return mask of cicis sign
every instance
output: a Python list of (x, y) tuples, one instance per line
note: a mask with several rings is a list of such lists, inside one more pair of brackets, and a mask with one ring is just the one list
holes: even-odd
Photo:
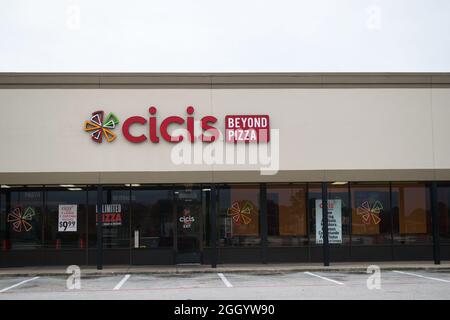
[[(157, 110), (156, 106), (151, 106), (148, 110), (148, 116), (130, 116), (122, 122), (121, 133), (125, 139), (132, 143), (142, 143), (146, 142), (155, 143), (160, 143), (161, 140), (171, 143), (179, 143), (186, 137), (170, 133), (169, 127), (186, 129), (189, 142), (193, 143), (197, 140), (207, 143), (213, 142), (217, 140), (220, 132), (218, 126), (219, 121), (216, 117), (209, 115), (204, 116), (199, 120), (200, 124), (201, 132), (196, 132), (195, 124), (195, 110), (193, 106), (188, 106), (183, 116), (172, 115), (163, 119), (158, 119)], [(226, 115), (224, 120), (225, 124), (225, 141), (234, 143), (241, 142), (247, 143), (252, 142), (258, 143), (263, 142), (269, 142), (270, 138), (270, 120), (268, 115)], [(118, 133), (116, 130), (120, 123), (119, 119), (112, 113), (106, 113), (103, 111), (96, 111), (91, 114), (89, 120), (84, 121), (84, 130), (90, 134), (93, 141), (100, 143), (104, 140), (111, 142), (115, 140)], [(139, 132), (144, 132), (139, 135), (133, 134), (131, 128), (133, 127), (141, 127), (145, 129)]]

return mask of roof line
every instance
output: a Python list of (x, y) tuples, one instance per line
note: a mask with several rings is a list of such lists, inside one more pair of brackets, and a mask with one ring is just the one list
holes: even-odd
[(160, 85), (164, 86), (171, 85), (207, 85), (211, 86), (218, 85), (274, 85), (278, 86), (301, 85), (325, 86), (329, 85), (360, 86), (404, 85), (427, 86), (450, 86), (450, 72), (436, 73), (425, 72), (421, 73), (339, 73), (219, 73), (119, 73), (115, 72), (105, 73), (21, 73), (17, 73), (0, 73), (0, 87), (16, 86), (46, 86), (50, 87), (73, 86), (89, 86), (93, 87), (147, 85), (153, 86)]

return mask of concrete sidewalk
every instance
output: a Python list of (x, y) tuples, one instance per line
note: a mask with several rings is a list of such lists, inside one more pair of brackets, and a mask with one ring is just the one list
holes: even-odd
[[(236, 264), (218, 265), (217, 268), (213, 268), (209, 265), (180, 265), (158, 266), (104, 266), (103, 270), (97, 270), (95, 266), (80, 266), (83, 277), (84, 276), (117, 275), (124, 274), (167, 274), (200, 273), (279, 273), (311, 271), (356, 272), (366, 272), (369, 265), (378, 265), (382, 270), (415, 270), (450, 271), (450, 261), (442, 262), (440, 265), (436, 265), (431, 262), (425, 262), (415, 261), (413, 262), (374, 262), (342, 263), (333, 263), (328, 267), (323, 266), (323, 264), (315, 264), (307, 263), (303, 264), (297, 263), (269, 264)], [(0, 268), (0, 277), (5, 276), (47, 276), (66, 275), (66, 270), (67, 266), (49, 266), (47, 267), (28, 267)]]

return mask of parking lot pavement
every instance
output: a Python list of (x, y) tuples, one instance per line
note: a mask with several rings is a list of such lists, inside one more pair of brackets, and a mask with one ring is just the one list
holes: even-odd
[[(450, 271), (436, 271), (414, 270), (403, 271), (381, 271), (381, 280), (379, 288), (372, 275), (361, 272), (342, 272), (310, 271), (279, 273), (275, 272), (255, 273), (194, 273), (172, 274), (148, 274), (81, 276), (80, 289), (67, 289), (67, 276), (14, 277), (0, 276), (0, 299), (156, 299), (221, 299), (225, 300), (268, 299), (371, 299), (450, 299)], [(371, 286), (376, 288), (369, 289), (367, 285), (368, 278)]]

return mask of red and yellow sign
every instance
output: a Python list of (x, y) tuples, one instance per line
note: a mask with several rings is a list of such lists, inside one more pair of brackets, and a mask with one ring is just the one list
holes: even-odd
[[(174, 135), (169, 128), (173, 126), (181, 128), (186, 130), (188, 139), (192, 144), (197, 140), (208, 143), (216, 141), (219, 136), (220, 132), (214, 125), (218, 120), (216, 117), (208, 115), (201, 118), (200, 121), (201, 132), (196, 132), (195, 119), (195, 110), (193, 106), (186, 107), (186, 115), (182, 117), (175, 115), (168, 116), (160, 121), (157, 118), (157, 107), (151, 106), (148, 110), (148, 116), (140, 116), (138, 115), (129, 117), (123, 121), (121, 130), (123, 135), (126, 140), (132, 143), (141, 143), (146, 142), (159, 143), (161, 138), (166, 141), (172, 143), (179, 143), (185, 138), (184, 135)], [(268, 115), (227, 115), (225, 118), (225, 133), (227, 142), (269, 142), (269, 135), (270, 131)], [(96, 143), (101, 143), (104, 137), (108, 143), (116, 139), (116, 135), (113, 131), (119, 124), (119, 120), (113, 113), (109, 113), (106, 117), (104, 111), (96, 111), (91, 114), (90, 120), (84, 121), (84, 130), (91, 133), (91, 137)], [(135, 127), (143, 133), (138, 135), (131, 132), (131, 127)]]

